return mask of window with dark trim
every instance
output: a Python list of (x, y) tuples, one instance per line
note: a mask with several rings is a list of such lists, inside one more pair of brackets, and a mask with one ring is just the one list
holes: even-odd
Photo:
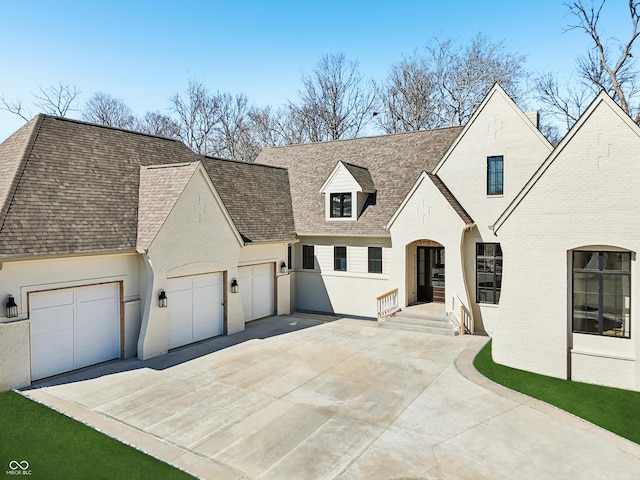
[(383, 269), (382, 268), (382, 247), (368, 247), (368, 273), (382, 273)]
[(500, 156), (487, 157), (487, 195), (503, 195), (503, 157)]
[(631, 256), (630, 252), (594, 251), (572, 251), (572, 318), (573, 332), (617, 337), (630, 338), (630, 326)]
[(302, 269), (315, 269), (315, 262), (314, 245), (303, 245), (303, 262)]
[(352, 198), (351, 193), (331, 193), (330, 196), (330, 218), (342, 218), (346, 217), (350, 219), (352, 210)]
[(343, 246), (334, 246), (334, 270), (339, 271), (347, 271), (347, 248)]
[(287, 269), (290, 270), (292, 269), (292, 246), (293, 245), (289, 244), (287, 250)]
[(476, 274), (477, 290), (476, 299), (477, 303), (498, 304), (501, 291), (502, 269), (503, 263), (501, 247), (499, 243), (476, 243)]

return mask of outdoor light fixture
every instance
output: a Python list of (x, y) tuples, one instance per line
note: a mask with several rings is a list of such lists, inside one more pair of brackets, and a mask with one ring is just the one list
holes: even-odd
[(287, 267), (285, 262), (283, 260), (280, 265), (280, 269), (281, 273), (287, 273)]
[(238, 293), (238, 283), (236, 279), (234, 277), (231, 282), (231, 292), (234, 293)]
[(158, 300), (159, 300), (159, 307), (162, 308), (166, 308), (167, 306), (167, 297), (165, 292), (162, 288), (160, 291), (160, 292)]
[(9, 318), (17, 317), (18, 315), (18, 307), (16, 303), (15, 302), (14, 298), (10, 293), (6, 304), (6, 317)]

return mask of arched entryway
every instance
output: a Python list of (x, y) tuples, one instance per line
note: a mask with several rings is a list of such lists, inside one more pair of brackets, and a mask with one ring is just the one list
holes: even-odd
[(407, 301), (409, 305), (421, 303), (445, 303), (445, 249), (443, 245), (431, 240), (418, 240), (407, 245), (407, 275), (406, 279), (407, 291)]

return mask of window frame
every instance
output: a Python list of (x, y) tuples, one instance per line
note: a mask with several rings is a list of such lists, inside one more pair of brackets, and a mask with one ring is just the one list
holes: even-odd
[[(315, 250), (314, 245), (302, 245), (302, 269), (309, 270), (315, 270)], [(309, 250), (311, 257), (308, 256)], [(311, 262), (311, 266), (309, 266), (309, 261)]]
[[(631, 275), (632, 268), (631, 264), (632, 260), (631, 252), (627, 251), (599, 250), (571, 250), (571, 331), (578, 334), (593, 335), (601, 337), (631, 339), (631, 320), (632, 316), (631, 307), (632, 280)], [(627, 317), (621, 325), (621, 335), (605, 333), (609, 331), (615, 332), (616, 328), (605, 329), (605, 313), (604, 308), (605, 286), (605, 276), (610, 277), (614, 276), (627, 279), (628, 295), (628, 314), (622, 315)], [(596, 320), (598, 328), (598, 332), (576, 328), (576, 274), (597, 275), (598, 293), (598, 309), (592, 312), (586, 304), (583, 311), (587, 319), (591, 313), (592, 320), (595, 313), (597, 316)], [(604, 260), (604, 254), (623, 255), (627, 257), (628, 270), (620, 269), (607, 269)], [(597, 269), (589, 266), (588, 264), (583, 267), (576, 267), (576, 254), (589, 254), (598, 254), (598, 265)], [(586, 295), (594, 295), (587, 290), (583, 292), (577, 292)]]
[[(500, 196), (504, 195), (504, 156), (500, 155), (492, 156), (487, 157), (487, 173), (486, 178), (487, 196)], [(499, 177), (499, 192), (498, 189), (498, 175)], [(499, 161), (499, 169), (496, 168)]]
[[(492, 242), (476, 242), (476, 303), (488, 305), (499, 305), (499, 302), (501, 294), (501, 285), (503, 270), (503, 254), (500, 243)], [(479, 273), (487, 273), (485, 272), (479, 272), (478, 267), (479, 261), (493, 261), (494, 268), (492, 272), (492, 287), (488, 288), (484, 285), (481, 289), (480, 281), (480, 277)], [(495, 246), (493, 255), (488, 255), (484, 253), (480, 255), (480, 247), (483, 247), (487, 245), (491, 245)], [(481, 295), (480, 294), (481, 291), (492, 291), (492, 301), (486, 300), (480, 300)], [(498, 272), (498, 266), (500, 267)]]
[[(353, 197), (352, 192), (342, 192), (338, 193), (329, 193), (329, 218), (333, 219), (346, 218), (352, 218), (353, 206)], [(335, 204), (338, 208), (338, 212), (334, 212), (334, 199), (338, 199), (338, 202)], [(348, 209), (348, 215), (344, 212)]]
[[(367, 258), (368, 273), (381, 274), (383, 273), (383, 248), (376, 246), (369, 246), (367, 253), (368, 253)], [(372, 258), (372, 252), (374, 251), (379, 252), (379, 258)], [(372, 261), (377, 265), (379, 264), (379, 268), (372, 269)]]
[[(334, 246), (334, 271), (347, 271), (347, 246)], [(338, 252), (340, 249), (340, 252), (344, 252), (344, 256), (338, 256)], [(343, 260), (343, 265), (342, 263)]]

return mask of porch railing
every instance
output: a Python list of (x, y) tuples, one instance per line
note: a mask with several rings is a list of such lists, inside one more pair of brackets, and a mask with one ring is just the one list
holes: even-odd
[(378, 318), (385, 317), (390, 315), (399, 309), (398, 300), (398, 290), (397, 288), (375, 298), (376, 299), (377, 305), (377, 314)]
[(457, 321), (460, 329), (460, 334), (463, 335), (466, 333), (473, 334), (474, 332), (474, 326), (472, 317), (470, 312), (458, 296), (454, 293), (452, 297), (452, 313), (454, 317)]

